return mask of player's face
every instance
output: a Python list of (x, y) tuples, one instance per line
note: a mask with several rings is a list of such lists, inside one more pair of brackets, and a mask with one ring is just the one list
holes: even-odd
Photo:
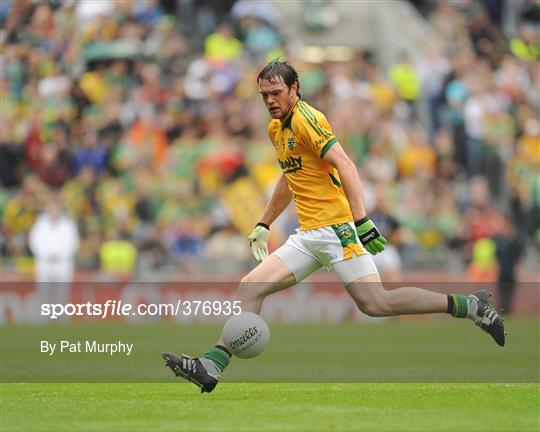
[(283, 80), (281, 76), (272, 81), (266, 80), (259, 80), (259, 91), (268, 110), (272, 118), (281, 120), (285, 119), (291, 110), (297, 98), (296, 92), (297, 88), (297, 84), (296, 83), (289, 89)]

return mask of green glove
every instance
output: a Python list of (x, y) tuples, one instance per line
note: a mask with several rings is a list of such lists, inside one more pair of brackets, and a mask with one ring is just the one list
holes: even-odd
[(260, 262), (264, 260), (268, 255), (268, 241), (270, 233), (268, 225), (260, 223), (258, 223), (255, 228), (252, 232), (248, 237), (252, 254), (256, 260)]
[(372, 221), (367, 217), (367, 216), (355, 222), (356, 230), (359, 238), (362, 244), (369, 253), (373, 255), (383, 251), (387, 242), (386, 240), (379, 232)]

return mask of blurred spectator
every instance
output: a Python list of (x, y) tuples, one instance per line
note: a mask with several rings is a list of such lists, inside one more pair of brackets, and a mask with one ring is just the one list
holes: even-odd
[(245, 238), (241, 235), (231, 226), (227, 226), (214, 233), (210, 236), (205, 244), (207, 255), (212, 264), (212, 270), (220, 274), (233, 274), (245, 270), (246, 266), (250, 259), (249, 252), (246, 248)]
[(455, 152), (455, 144), (450, 133), (447, 129), (439, 129), (435, 138), (435, 148), (437, 155), (438, 176), (448, 181), (453, 179), (457, 173), (455, 161), (456, 157)]
[(444, 91), (445, 106), (443, 109), (444, 122), (452, 136), (455, 150), (454, 155), (454, 161), (463, 168), (467, 166), (466, 149), (466, 136), (464, 114), (464, 106), (469, 96), (469, 90), (466, 79), (469, 60), (469, 53), (462, 53), (451, 56), (451, 62), (452, 68), (445, 80), (446, 84)]
[(98, 272), (100, 269), (100, 260), (99, 253), (102, 243), (102, 238), (101, 233), (96, 224), (92, 225), (87, 225), (83, 232), (84, 236), (82, 237), (79, 252), (77, 255), (76, 260), (77, 265), (80, 269), (92, 272)]
[(437, 1), (436, 8), (431, 15), (430, 20), (441, 39), (450, 49), (454, 49), (458, 47), (466, 46), (469, 42), (467, 36), (467, 25), (466, 18), (456, 10), (456, 9), (450, 2), (444, 1)]
[(514, 120), (511, 115), (503, 111), (495, 111), (488, 114), (485, 119), (485, 145), (483, 153), (483, 172), (491, 174), (488, 177), (491, 193), (496, 197), (500, 196), (504, 187), (505, 162), (510, 155), (514, 146), (515, 132), (515, 125)]
[(173, 239), (170, 245), (170, 251), (175, 261), (180, 265), (182, 269), (187, 269), (191, 266), (195, 266), (199, 262), (203, 255), (204, 249), (204, 242), (196, 224), (189, 220), (186, 220), (178, 223), (173, 235)]
[(469, 192), (470, 200), (468, 204), (468, 208), (465, 214), (468, 227), (468, 238), (469, 242), (473, 243), (480, 239), (497, 236), (501, 231), (503, 223), (502, 215), (495, 205), (489, 190), (489, 185), (487, 181), (484, 177), (478, 176), (471, 179), (469, 186)]
[(471, 282), (495, 282), (497, 275), (496, 246), (494, 241), (490, 238), (482, 238), (475, 241), (472, 246), (472, 259), (468, 271), (468, 277)]
[(221, 24), (214, 33), (210, 34), (205, 40), (205, 56), (209, 61), (220, 64), (232, 61), (238, 58), (242, 53), (243, 47), (241, 42), (234, 37), (231, 26), (227, 24)]
[[(264, 22), (251, 17), (246, 17), (240, 23), (243, 35), (244, 45), (246, 50), (252, 57), (255, 64), (264, 61), (266, 54), (278, 48), (280, 41), (279, 35), (271, 26)], [(278, 57), (277, 52), (272, 57)]]
[(514, 207), (515, 219), (526, 223), (523, 225), (530, 235), (534, 232), (534, 226), (539, 224), (538, 220), (534, 220), (535, 207), (539, 206), (538, 187), (538, 173), (540, 170), (540, 159), (538, 155), (540, 154), (540, 121), (536, 118), (532, 117), (528, 110), (524, 112), (524, 130), (522, 135), (515, 146), (515, 151), (511, 157), (507, 167), (506, 179), (510, 190), (511, 199)]
[(203, 41), (213, 32), (217, 25), (217, 17), (215, 11), (207, 4), (202, 3), (199, 7), (196, 12), (196, 26), (197, 36), (195, 39), (199, 41)]
[(540, 27), (540, 0), (524, 0), (521, 4), (520, 18), (521, 18), (523, 22), (532, 26), (536, 26), (536, 28)]
[(530, 62), (537, 60), (540, 56), (540, 37), (538, 33), (538, 29), (530, 25), (523, 24), (519, 29), (519, 35), (510, 41), (510, 48), (513, 55), (520, 60)]
[(134, 245), (125, 238), (125, 235), (121, 235), (119, 231), (114, 229), (109, 232), (106, 240), (103, 243), (99, 252), (101, 270), (107, 274), (115, 276), (131, 276), (135, 269), (138, 253)]
[(468, 79), (468, 86), (470, 94), (464, 104), (463, 110), (465, 133), (466, 131), (466, 149), (467, 171), (470, 177), (481, 174), (483, 150), (485, 145), (485, 127), (486, 117), (488, 113), (488, 96), (485, 84), (476, 77), (469, 74)]
[(280, 14), (271, 1), (265, 0), (260, 0), (255, 3), (249, 0), (236, 0), (230, 12), (231, 17), (236, 20), (242, 20), (246, 18), (253, 18), (274, 28), (278, 28), (283, 19)]
[(433, 178), (435, 174), (437, 158), (434, 149), (429, 145), (425, 132), (418, 129), (410, 132), (410, 136), (405, 148), (399, 154), (397, 162), (399, 175), (402, 177), (410, 177), (414, 176), (427, 179)]
[(75, 267), (75, 255), (79, 247), (79, 236), (77, 227), (73, 220), (62, 214), (61, 206), (57, 197), (49, 197), (43, 214), (38, 217), (30, 232), (29, 239), (29, 246), (35, 258), (35, 278), (38, 283), (38, 296), (42, 302), (60, 303), (65, 304), (68, 300), (70, 284), (73, 278)]
[(442, 48), (439, 43), (431, 43), (428, 48), (425, 58), (418, 67), (418, 72), (420, 77), (422, 94), (427, 103), (428, 112), (430, 117), (430, 137), (433, 139), (435, 132), (441, 125), (440, 113), (442, 104), (444, 78), (450, 72), (450, 65), (448, 59), (443, 55)]
[(386, 130), (382, 130), (380, 135), (374, 138), (370, 145), (369, 152), (364, 159), (363, 163), (365, 167), (366, 175), (372, 180), (382, 182), (391, 182), (396, 176), (397, 170), (395, 158), (393, 158), (391, 137), (386, 134), (390, 131)]
[(70, 216), (77, 221), (80, 228), (84, 231), (96, 225), (98, 206), (96, 199), (96, 175), (91, 167), (85, 166), (79, 172), (77, 176), (66, 182), (60, 191), (60, 195)]
[(510, 219), (505, 219), (504, 226), (499, 235), (495, 236), (496, 251), (496, 255), (499, 267), (498, 272), (498, 285), (501, 307), (506, 314), (510, 314), (512, 310), (512, 300), (515, 288), (515, 284), (517, 279), (516, 272), (518, 264), (524, 252), (524, 244), (522, 236), (513, 226)]
[(469, 24), (469, 35), (473, 48), (478, 56), (479, 57), (491, 62), (496, 62), (499, 54), (496, 48), (496, 44), (498, 43), (499, 34), (496, 29), (492, 24), (486, 10), (477, 7)]
[(136, 2), (134, 6), (134, 18), (137, 20), (149, 25), (154, 25), (158, 23), (163, 14), (160, 4), (159, 0), (147, 0), (142, 2)]
[(417, 111), (416, 103), (420, 96), (420, 77), (413, 66), (407, 53), (402, 53), (400, 56), (400, 61), (390, 68), (390, 77), (397, 90), (400, 97), (408, 104), (410, 111), (410, 115), (413, 120), (417, 119), (418, 114)]
[(49, 186), (55, 188), (61, 187), (69, 177), (72, 169), (71, 156), (67, 151), (61, 150), (56, 143), (45, 143), (42, 148), (39, 161), (37, 165), (36, 171), (42, 181)]
[(0, 184), (6, 187), (11, 187), (18, 186), (21, 180), (24, 156), (24, 152), (22, 148), (16, 144), (12, 143), (0, 143)]
[(7, 236), (7, 250), (12, 254), (16, 256), (24, 255), (27, 241), (27, 236), (35, 222), (41, 205), (40, 197), (44, 197), (45, 191), (43, 186), (35, 175), (31, 174), (24, 178), (21, 189), (13, 196), (7, 200), (3, 213), (3, 224), (5, 228)]
[(138, 246), (139, 253), (138, 266), (137, 265), (138, 278), (158, 280), (161, 278), (162, 269), (167, 263), (167, 250), (161, 239), (159, 228), (154, 225), (149, 228), (144, 237)]
[(303, 7), (302, 14), (304, 26), (311, 31), (315, 32), (329, 30), (336, 26), (339, 21), (339, 13), (336, 6), (333, 2), (325, 0), (310, 0), (303, 2)]
[(155, 118), (153, 112), (146, 112), (144, 116), (136, 120), (127, 132), (124, 138), (123, 145), (125, 150), (135, 156), (130, 162), (135, 165), (140, 162), (145, 161), (153, 163), (156, 167), (165, 162), (168, 141), (165, 132), (158, 126), (154, 122)]
[(382, 183), (376, 190), (376, 203), (375, 207), (370, 213), (370, 218), (376, 225), (383, 236), (387, 239), (388, 243), (384, 251), (374, 256), (372, 256), (383, 281), (393, 282), (397, 282), (401, 280), (402, 263), (398, 248), (401, 244), (403, 240), (403, 234), (400, 228), (400, 224), (397, 219), (392, 216), (389, 207), (390, 202), (386, 186)]
[(87, 131), (82, 135), (81, 147), (76, 150), (74, 158), (76, 171), (79, 172), (83, 167), (87, 166), (91, 167), (96, 174), (98, 174), (106, 168), (107, 155), (106, 150), (98, 145), (98, 134), (94, 131)]
[(367, 69), (367, 73), (369, 85), (369, 95), (378, 108), (384, 113), (388, 113), (393, 107), (396, 102), (397, 96), (391, 82), (385, 77), (380, 68), (375, 65), (370, 65)]

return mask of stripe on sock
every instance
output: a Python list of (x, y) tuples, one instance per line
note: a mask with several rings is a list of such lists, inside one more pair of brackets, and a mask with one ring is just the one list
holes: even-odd
[(218, 369), (222, 372), (228, 365), (230, 361), (230, 356), (223, 350), (216, 347), (212, 347), (206, 351), (202, 356), (207, 359), (212, 360)]
[(459, 318), (465, 318), (467, 317), (468, 309), (468, 301), (466, 296), (457, 294), (454, 294), (453, 297), (455, 307), (454, 308), (453, 316)]

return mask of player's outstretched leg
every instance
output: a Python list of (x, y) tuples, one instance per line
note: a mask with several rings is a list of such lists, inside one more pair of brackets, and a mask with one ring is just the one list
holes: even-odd
[(468, 296), (456, 294), (446, 295), (415, 287), (403, 287), (392, 290), (385, 290), (377, 274), (372, 274), (357, 279), (345, 287), (361, 311), (371, 316), (389, 316), (410, 314), (447, 313), (457, 318), (469, 318), (479, 327), (491, 336), (500, 347), (505, 345), (505, 333), (503, 321), (494, 308), (489, 295), (486, 291), (477, 291)]
[[(264, 297), (274, 292), (282, 290), (295, 284), (296, 279), (287, 266), (282, 260), (274, 255), (270, 255), (258, 266), (242, 279), (235, 298), (240, 301), (242, 312), (247, 311), (259, 314), (261, 309)], [(217, 344), (209, 349), (200, 357), (191, 357), (184, 354), (178, 355), (167, 352), (161, 353), (166, 366), (170, 368), (177, 377), (183, 378), (197, 385), (203, 393), (213, 391), (219, 381), (223, 372), (230, 362), (231, 354), (224, 345), (221, 336)]]
[(506, 333), (504, 328), (504, 324), (503, 320), (495, 310), (491, 301), (491, 295), (483, 290), (479, 290), (468, 296), (453, 295), (449, 297), (449, 313), (457, 317), (466, 317), (474, 321), (476, 325), (491, 336), (499, 346), (504, 346)]

